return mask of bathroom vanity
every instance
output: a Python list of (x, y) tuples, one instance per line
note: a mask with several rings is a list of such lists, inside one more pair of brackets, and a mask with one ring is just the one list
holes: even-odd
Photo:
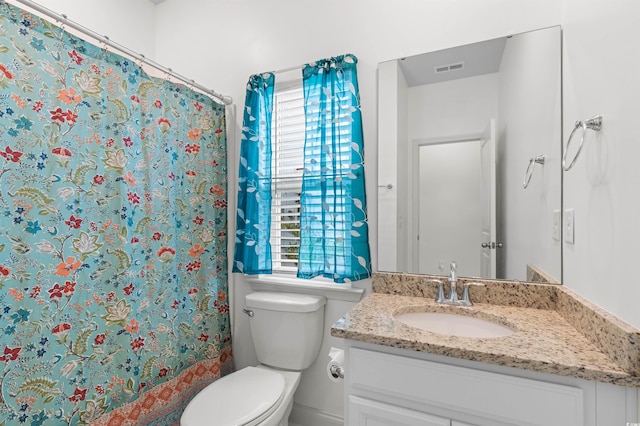
[[(434, 302), (435, 288), (418, 275), (376, 273), (373, 278), (374, 292), (358, 304), (332, 327), (332, 336), (345, 338), (345, 425), (410, 425), (503, 426), (507, 425), (574, 426), (612, 426), (638, 422), (638, 387), (640, 387), (638, 331), (578, 297), (562, 286), (525, 284), (505, 281), (485, 281), (486, 287), (472, 289), (473, 307), (443, 306)], [(509, 327), (514, 333), (503, 337), (465, 337), (431, 332), (399, 321), (396, 316), (407, 312), (439, 312), (484, 319)]]

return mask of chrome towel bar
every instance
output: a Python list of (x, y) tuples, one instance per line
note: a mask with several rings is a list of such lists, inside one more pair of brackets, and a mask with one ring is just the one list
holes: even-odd
[(539, 156), (531, 158), (529, 162), (528, 166), (526, 170), (523, 182), (523, 188), (527, 188), (528, 186), (534, 171), (534, 167), (536, 163), (537, 164), (544, 165), (545, 161), (545, 155), (539, 155)]
[[(590, 129), (596, 131), (600, 131), (602, 124), (602, 115), (596, 115), (586, 120), (580, 120), (575, 123), (575, 126), (570, 135), (563, 155), (562, 162), (562, 166), (564, 171), (569, 171), (573, 166), (578, 158), (582, 148), (584, 141), (585, 134), (587, 129)], [(572, 138), (577, 129), (582, 128), (582, 135), (575, 155), (572, 161), (571, 161), (567, 167), (567, 155)]]

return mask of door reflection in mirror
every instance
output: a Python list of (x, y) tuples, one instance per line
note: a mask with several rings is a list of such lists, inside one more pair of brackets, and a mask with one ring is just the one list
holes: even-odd
[[(555, 27), (388, 62), (379, 63), (379, 152), (378, 181), (392, 185), (392, 190), (379, 191), (378, 255), (380, 271), (411, 272), (440, 274), (439, 265), (456, 259), (464, 276), (526, 280), (528, 270), (535, 269), (557, 281), (561, 276), (561, 245), (553, 239), (553, 210), (561, 210), (561, 117), (560, 28)], [(481, 140), (491, 119), (495, 119), (495, 196), (483, 197), (484, 209), (473, 215), (470, 208), (482, 190), (478, 184), (491, 176), (480, 176), (476, 182), (477, 194), (471, 199), (462, 187), (445, 189), (445, 195), (432, 193), (422, 195), (419, 160), (421, 151), (431, 144), (447, 145), (457, 141)], [(469, 165), (462, 166), (462, 158), (455, 158), (450, 162), (442, 160), (437, 165), (431, 165), (434, 190), (447, 188), (447, 179), (461, 179)], [(522, 187), (522, 175), (529, 159), (543, 152), (546, 157), (544, 167), (539, 170), (526, 191)], [(435, 211), (447, 193), (467, 201), (468, 207), (448, 207)], [(449, 237), (442, 242), (426, 234), (430, 227)], [(467, 226), (480, 220), (485, 231), (469, 231)], [(468, 213), (465, 219), (455, 219), (453, 212), (462, 208)], [(437, 73), (442, 64), (454, 64), (453, 70)], [(484, 211), (491, 212), (486, 203), (494, 205), (495, 223)], [(420, 80), (423, 76), (438, 74), (437, 81)], [(475, 246), (475, 255), (464, 254), (470, 244)], [(460, 248), (461, 252), (451, 253), (451, 245)], [(436, 215), (444, 216), (449, 222), (440, 222)], [(417, 212), (429, 211), (430, 219)], [(482, 243), (490, 247), (482, 252)]]

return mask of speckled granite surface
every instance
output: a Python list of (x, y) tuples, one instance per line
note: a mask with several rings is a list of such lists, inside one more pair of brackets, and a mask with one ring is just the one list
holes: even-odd
[[(453, 307), (434, 303), (436, 285), (423, 283), (425, 276), (407, 274), (375, 273), (372, 280), (374, 292), (359, 303), (333, 326), (331, 332), (333, 336), (371, 343), (547, 373), (640, 388), (640, 332), (636, 329), (581, 298), (563, 286), (482, 280), (486, 287), (472, 287), (471, 292), (474, 307)], [(419, 311), (450, 312), (488, 319), (501, 323), (516, 331), (510, 336), (486, 339), (457, 337), (433, 333), (408, 326), (394, 319), (394, 314)]]
[(568, 322), (584, 335), (605, 354), (619, 365), (626, 371), (635, 376), (640, 376), (640, 331), (594, 304), (585, 300), (568, 288), (562, 286), (557, 289), (558, 293), (557, 310), (564, 318)]
[[(542, 309), (555, 309), (557, 302), (557, 288), (560, 286), (543, 284), (524, 284), (518, 281), (497, 281), (460, 278), (458, 282), (458, 288), (462, 289), (463, 283), (471, 281), (480, 281), (486, 285), (485, 287), (473, 287), (470, 291), (474, 303), (482, 303)], [(445, 277), (428, 275), (406, 274), (379, 272), (375, 272), (372, 278), (373, 292), (431, 298), (435, 298), (438, 285), (431, 283), (426, 283), (425, 278), (445, 280), (445, 293), (448, 294), (448, 285)]]
[(526, 281), (529, 282), (541, 283), (556, 284), (560, 284), (555, 278), (548, 274), (543, 270), (536, 265), (528, 264), (526, 268), (527, 274)]

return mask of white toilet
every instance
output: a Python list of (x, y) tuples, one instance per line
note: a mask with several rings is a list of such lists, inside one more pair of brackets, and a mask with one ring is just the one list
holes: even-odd
[(240, 369), (214, 382), (199, 392), (187, 406), (181, 418), (181, 426), (287, 426), (293, 403), (293, 396), (299, 384), (301, 371), (309, 367), (317, 358), (323, 337), (324, 307), (326, 300), (323, 296), (270, 292), (256, 292), (246, 296), (246, 312), (249, 316), (250, 331), (260, 366)]

